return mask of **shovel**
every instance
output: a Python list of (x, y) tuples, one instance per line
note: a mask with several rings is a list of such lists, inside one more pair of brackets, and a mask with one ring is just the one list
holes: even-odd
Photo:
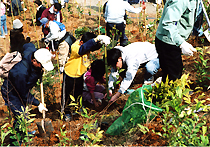
[(202, 1), (201, 2), (202, 8), (207, 21), (209, 27), (205, 32), (204, 30), (204, 34), (208, 41), (210, 42), (210, 32), (209, 34), (210, 30), (210, 23), (206, 10)]
[[(52, 131), (54, 131), (54, 129), (52, 125), (52, 122), (50, 121), (45, 121), (45, 111), (42, 112), (43, 116), (43, 120), (42, 118), (41, 122), (37, 122), (37, 126), (40, 134), (42, 137), (47, 136), (49, 137)], [(44, 99), (43, 84), (42, 79), (40, 84), (41, 98), (41, 104), (42, 102), (45, 106)]]

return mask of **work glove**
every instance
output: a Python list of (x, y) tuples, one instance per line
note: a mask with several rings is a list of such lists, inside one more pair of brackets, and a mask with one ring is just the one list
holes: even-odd
[(60, 69), (60, 73), (63, 73), (64, 69), (64, 66), (60, 66), (59, 69)]
[(46, 44), (50, 42), (48, 41), (50, 40), (46, 39), (44, 41)]
[(180, 45), (180, 49), (181, 48), (183, 54), (187, 56), (193, 56), (193, 52), (197, 52), (197, 51), (192, 45), (185, 41)]
[(45, 105), (41, 103), (38, 105), (38, 109), (40, 113), (43, 113), (43, 111), (48, 111), (48, 109), (44, 106)]
[(102, 44), (105, 44), (105, 46), (109, 45), (110, 43), (111, 38), (105, 35), (98, 35), (96, 38), (96, 40)]

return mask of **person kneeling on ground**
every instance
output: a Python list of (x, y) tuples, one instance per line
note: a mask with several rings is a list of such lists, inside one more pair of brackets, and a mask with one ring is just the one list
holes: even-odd
[[(2, 96), (5, 102), (5, 106), (6, 104), (14, 115), (14, 120), (13, 127), (15, 128), (16, 132), (20, 134), (20, 137), (24, 135), (22, 131), (20, 129), (20, 125), (18, 122), (18, 117), (23, 110), (20, 108), (23, 107), (25, 111), (26, 106), (33, 104), (33, 105), (38, 106), (39, 112), (41, 113), (44, 111), (48, 111), (46, 107), (35, 98), (30, 92), (31, 88), (33, 88), (36, 84), (38, 80), (42, 78), (43, 71), (42, 68), (43, 67), (48, 71), (53, 70), (53, 65), (51, 61), (51, 53), (46, 49), (39, 49), (38, 51), (32, 43), (28, 43), (23, 46), (24, 50), (23, 55), (24, 53), (24, 55), (21, 61), (13, 66), (13, 67), (9, 72), (8, 78), (4, 78), (4, 81), (2, 86), (1, 89)], [(15, 145), (14, 142), (18, 140), (15, 139), (11, 139), (10, 141), (10, 145)], [(21, 140), (25, 138), (21, 138), (20, 140)]]
[(83, 96), (83, 101), (88, 101), (90, 103), (95, 105), (95, 107), (99, 107), (99, 104), (100, 106), (102, 101), (101, 101), (104, 97), (103, 90), (104, 92), (105, 88), (103, 85), (99, 84), (97, 84), (98, 82), (101, 83), (105, 83), (105, 80), (103, 76), (104, 76), (105, 72), (105, 63), (101, 60), (96, 60), (91, 63), (91, 67), (84, 75), (84, 84), (82, 98)]
[(94, 51), (100, 49), (104, 43), (106, 45), (110, 44), (110, 37), (103, 35), (99, 35), (97, 36), (93, 33), (87, 32), (82, 35), (82, 36), (81, 40), (77, 40), (71, 47), (71, 53), (70, 57), (65, 65), (63, 76), (62, 90), (61, 107), (61, 113), (65, 113), (65, 120), (67, 121), (71, 119), (70, 114), (71, 112), (68, 106), (69, 106), (70, 102), (70, 93), (78, 102), (78, 98), (83, 92), (83, 85), (84, 79), (83, 81), (83, 76), (90, 64), (89, 57), (90, 51)]
[[(120, 46), (117, 46), (112, 49), (107, 51), (107, 59), (108, 65), (111, 65), (111, 73), (109, 76), (109, 88), (114, 89), (113, 85), (116, 80), (117, 82), (118, 70), (119, 69), (125, 69), (124, 71), (119, 74), (122, 76), (123, 80), (121, 83), (120, 88), (117, 93), (113, 96), (111, 98), (109, 102), (113, 102), (113, 101), (117, 100), (117, 98), (127, 90), (131, 84), (136, 74), (139, 67), (145, 64), (146, 70), (146, 72), (144, 76), (144, 84), (151, 84), (155, 81), (154, 80), (153, 74), (154, 75), (158, 72), (159, 68), (160, 68), (159, 63), (158, 55), (155, 48), (155, 45), (148, 42), (136, 42), (128, 45), (124, 47)], [(112, 93), (112, 90), (110, 90), (110, 93)]]

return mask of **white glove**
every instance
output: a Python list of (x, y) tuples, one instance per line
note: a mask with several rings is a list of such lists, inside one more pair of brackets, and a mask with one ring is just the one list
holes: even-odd
[(60, 66), (59, 68), (61, 73), (63, 73), (64, 69), (64, 66)]
[(110, 43), (111, 38), (105, 35), (98, 35), (96, 38), (96, 40), (100, 42), (101, 44), (105, 44), (105, 46), (109, 45)]
[(44, 106), (45, 105), (41, 103), (38, 105), (38, 109), (40, 113), (43, 113), (43, 111), (48, 111), (48, 109)]
[(197, 51), (192, 45), (185, 41), (180, 45), (180, 49), (181, 48), (183, 54), (187, 56), (193, 56), (193, 52), (197, 52)]

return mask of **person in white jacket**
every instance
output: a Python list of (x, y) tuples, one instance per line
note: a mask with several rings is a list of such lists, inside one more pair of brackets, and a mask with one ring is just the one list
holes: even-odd
[[(125, 72), (125, 74), (121, 83), (120, 88), (117, 93), (113, 96), (111, 98), (109, 102), (115, 101), (116, 99), (128, 89), (132, 82), (140, 66), (145, 65), (146, 69), (146, 72), (144, 76), (144, 84), (152, 84), (154, 80), (154, 75), (158, 72), (159, 68), (160, 68), (158, 55), (156, 51), (155, 45), (148, 42), (136, 42), (128, 45), (124, 47), (120, 46), (117, 46), (112, 49), (107, 51), (107, 59), (108, 65), (111, 65), (111, 72), (109, 76), (109, 80), (108, 85), (109, 83), (109, 89), (114, 89), (113, 85), (117, 80), (118, 75), (118, 70), (121, 69), (125, 69), (124, 71), (120, 73), (121, 76), (121, 73)], [(112, 93), (112, 90), (110, 90), (110, 93)]]
[(63, 39), (66, 34), (66, 29), (62, 30), (60, 28), (58, 24), (54, 21), (50, 21), (46, 18), (43, 18), (39, 21), (43, 24), (45, 28), (49, 28), (50, 32), (48, 34), (45, 38), (47, 39), (43, 40), (47, 43), (51, 41), (55, 41), (59, 42), (58, 47), (54, 46), (54, 47), (56, 47), (54, 48), (59, 50), (59, 54), (58, 59), (59, 57), (59, 62), (60, 72), (63, 72), (65, 63), (67, 60), (67, 59), (69, 52), (69, 44), (64, 40)]
[(120, 36), (120, 45), (123, 46), (127, 45), (128, 38), (126, 37), (125, 32), (125, 19), (124, 21), (125, 11), (126, 11), (134, 13), (140, 13), (142, 9), (145, 9), (146, 7), (145, 3), (144, 5), (143, 3), (142, 6), (143, 7), (135, 8), (128, 3), (127, 1), (119, 0), (108, 0), (108, 1), (105, 6), (105, 11), (104, 15), (106, 24), (107, 37), (108, 36), (112, 38), (113, 33), (115, 38), (115, 39), (117, 42)]

